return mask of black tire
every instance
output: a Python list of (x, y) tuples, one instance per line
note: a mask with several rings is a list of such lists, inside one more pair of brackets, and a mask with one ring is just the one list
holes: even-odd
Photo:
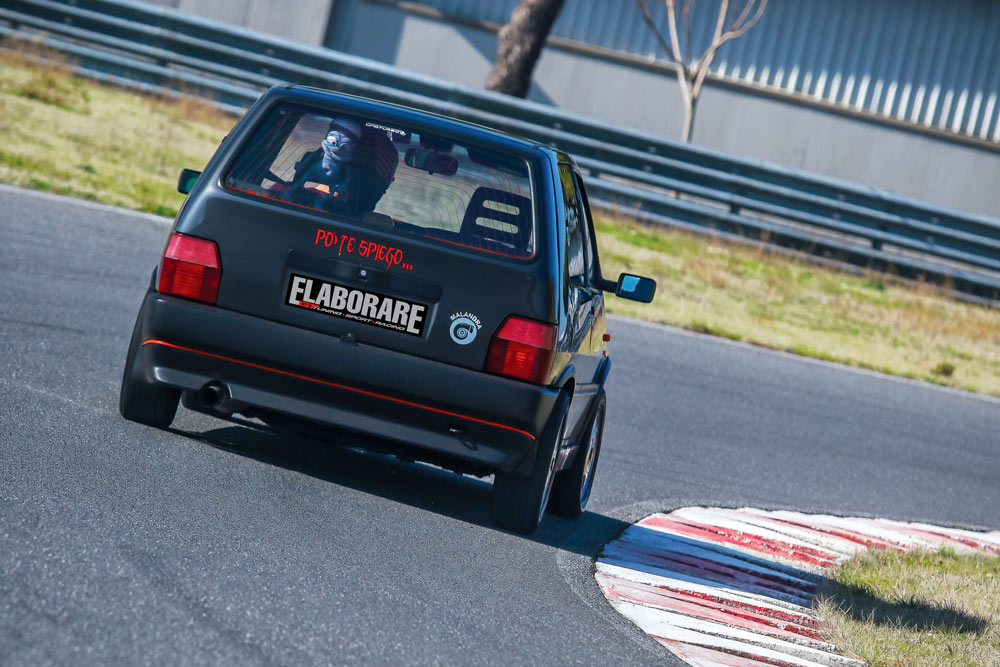
[(145, 382), (140, 371), (142, 310), (139, 312), (130, 342), (121, 384), (119, 407), (121, 415), (128, 420), (157, 428), (167, 428), (174, 419), (181, 394), (180, 390), (171, 387)]
[(596, 400), (594, 412), (581, 434), (580, 448), (577, 452), (570, 468), (558, 474), (554, 483), (548, 510), (559, 516), (572, 519), (580, 516), (586, 507), (592, 490), (602, 443), (606, 409), (606, 396), (602, 390)]
[(524, 534), (531, 534), (537, 529), (551, 493), (551, 489), (555, 476), (554, 468), (561, 442), (564, 434), (570, 398), (564, 392), (558, 398), (544, 430), (538, 441), (534, 466), (529, 476), (515, 476), (500, 472), (496, 473), (490, 500), (490, 516), (493, 523), (502, 528)]

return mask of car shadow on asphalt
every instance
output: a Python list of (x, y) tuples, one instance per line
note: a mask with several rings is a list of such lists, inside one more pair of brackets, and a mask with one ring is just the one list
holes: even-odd
[[(491, 524), (488, 513), (491, 482), (466, 475), (461, 475), (427, 464), (405, 461), (395, 456), (310, 438), (275, 432), (252, 422), (236, 418), (234, 424), (206, 430), (189, 430), (173, 427), (166, 429), (174, 434), (195, 440), (221, 450), (310, 476), (328, 482), (493, 530), (501, 530)], [(522, 538), (592, 558), (601, 547), (628, 527), (628, 522), (586, 510), (577, 520), (568, 520), (548, 514), (535, 534)]]

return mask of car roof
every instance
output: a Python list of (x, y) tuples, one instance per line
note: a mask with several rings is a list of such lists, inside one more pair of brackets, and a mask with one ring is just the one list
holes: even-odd
[(276, 95), (305, 103), (332, 104), (359, 112), (375, 112), (382, 116), (395, 119), (404, 124), (427, 125), (446, 133), (489, 142), (497, 146), (520, 151), (538, 151), (546, 153), (560, 161), (572, 161), (568, 155), (549, 145), (500, 130), (450, 117), (443, 114), (349, 94), (296, 84), (273, 86), (265, 96)]

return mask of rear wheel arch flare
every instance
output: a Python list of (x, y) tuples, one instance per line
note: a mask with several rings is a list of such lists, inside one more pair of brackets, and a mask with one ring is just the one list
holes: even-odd
[(563, 369), (554, 382), (549, 385), (551, 387), (559, 387), (561, 391), (566, 391), (571, 399), (575, 391), (576, 380), (575, 377), (575, 366), (570, 363)]
[(566, 392), (571, 402), (574, 396), (576, 383), (575, 381), (575, 376), (571, 376), (565, 380), (562, 385), (561, 391)]

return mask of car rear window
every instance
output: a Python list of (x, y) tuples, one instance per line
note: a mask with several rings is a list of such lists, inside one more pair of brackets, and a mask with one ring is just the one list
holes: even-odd
[(355, 218), (362, 222), (452, 245), (517, 258), (530, 258), (534, 252), (530, 171), (525, 160), (434, 134), (373, 119), (290, 104), (280, 105), (264, 120), (240, 152), (225, 180), (227, 186), (239, 191), (336, 216)]

